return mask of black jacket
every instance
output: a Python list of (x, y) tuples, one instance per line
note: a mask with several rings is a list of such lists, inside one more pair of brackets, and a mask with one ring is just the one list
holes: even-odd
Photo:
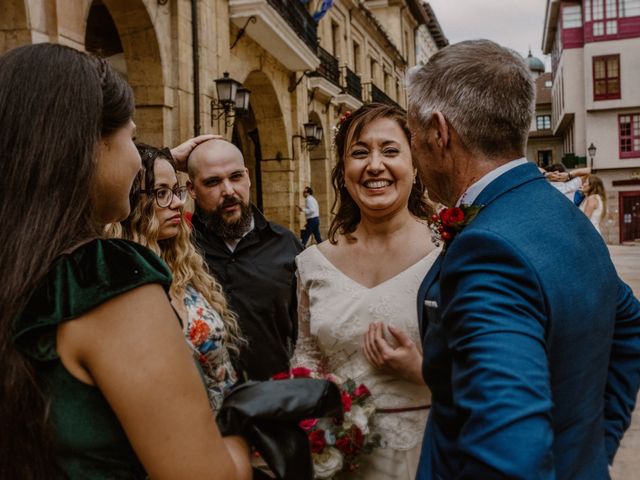
[(292, 232), (281, 226), (269, 221), (253, 206), (255, 228), (240, 241), (234, 252), (230, 251), (222, 239), (204, 225), (196, 212), (192, 219), (195, 244), (204, 257), (211, 272), (221, 284), (231, 307), (237, 313), (240, 327), (248, 342), (234, 362), (239, 377), (254, 380), (266, 380), (275, 374), (289, 369), (289, 362), (297, 337), (297, 308), (295, 266), (295, 257), (303, 250), (300, 242)]

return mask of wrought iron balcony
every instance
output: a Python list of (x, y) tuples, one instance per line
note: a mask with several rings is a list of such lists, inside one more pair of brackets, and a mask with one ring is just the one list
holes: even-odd
[(340, 86), (340, 73), (338, 61), (336, 58), (327, 51), (321, 47), (318, 47), (317, 51), (317, 55), (321, 62), (316, 71), (311, 73), (310, 76), (321, 76), (328, 80), (337, 86)]
[(306, 9), (302, 2), (298, 0), (267, 0), (268, 4), (272, 6), (282, 17), (311, 50), (314, 52), (318, 49), (317, 32), (317, 24)]
[(394, 101), (381, 89), (374, 84), (372, 82), (370, 85), (370, 101), (377, 103), (382, 103), (399, 107), (399, 104)]
[(360, 77), (354, 72), (347, 67), (343, 67), (345, 68), (344, 84), (344, 92), (348, 94), (361, 101), (362, 99), (362, 85)]

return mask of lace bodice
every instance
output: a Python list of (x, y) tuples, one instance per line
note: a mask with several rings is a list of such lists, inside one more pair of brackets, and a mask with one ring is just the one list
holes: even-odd
[[(316, 368), (321, 361), (328, 372), (366, 384), (373, 394), (374, 402), (378, 408), (397, 408), (416, 407), (430, 403), (430, 395), (426, 386), (413, 384), (397, 377), (374, 369), (367, 361), (362, 350), (363, 337), (371, 322), (382, 322), (405, 330), (414, 342), (421, 348), (416, 303), (418, 287), (439, 253), (436, 249), (418, 262), (392, 278), (372, 288), (364, 287), (337, 269), (314, 245), (300, 254), (296, 259), (298, 270), (298, 316), (300, 324), (299, 338), (292, 364)], [(373, 429), (381, 434), (388, 447), (401, 450), (413, 448), (422, 439), (428, 410), (375, 415)]]

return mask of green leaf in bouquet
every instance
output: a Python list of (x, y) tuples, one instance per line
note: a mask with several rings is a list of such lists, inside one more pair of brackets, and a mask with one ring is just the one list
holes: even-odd
[(356, 385), (355, 381), (352, 379), (348, 379), (343, 383), (342, 387), (349, 395), (353, 395), (354, 391), (355, 391)]

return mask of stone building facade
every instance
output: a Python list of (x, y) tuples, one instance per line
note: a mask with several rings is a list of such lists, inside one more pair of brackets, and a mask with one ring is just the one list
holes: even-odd
[[(329, 174), (335, 163), (331, 150), (332, 128), (343, 113), (371, 100), (407, 105), (402, 76), (408, 67), (416, 64), (416, 41), (424, 42), (424, 28), (432, 36), (430, 52), (446, 43), (433, 12), (419, 0), (338, 0), (320, 17), (323, 0), (90, 0), (0, 0), (0, 53), (19, 45), (40, 42), (60, 43), (102, 55), (127, 78), (135, 93), (138, 139), (159, 146), (173, 146), (198, 133), (221, 133), (241, 148), (252, 178), (252, 199), (269, 218), (299, 233), (305, 219), (294, 206), (302, 204), (302, 189), (310, 184), (319, 202), (323, 229), (328, 228), (333, 195)], [(249, 108), (242, 113), (220, 109), (214, 81), (225, 73), (251, 91)], [(303, 124), (311, 122), (322, 128), (324, 134), (320, 142), (306, 137)]]

